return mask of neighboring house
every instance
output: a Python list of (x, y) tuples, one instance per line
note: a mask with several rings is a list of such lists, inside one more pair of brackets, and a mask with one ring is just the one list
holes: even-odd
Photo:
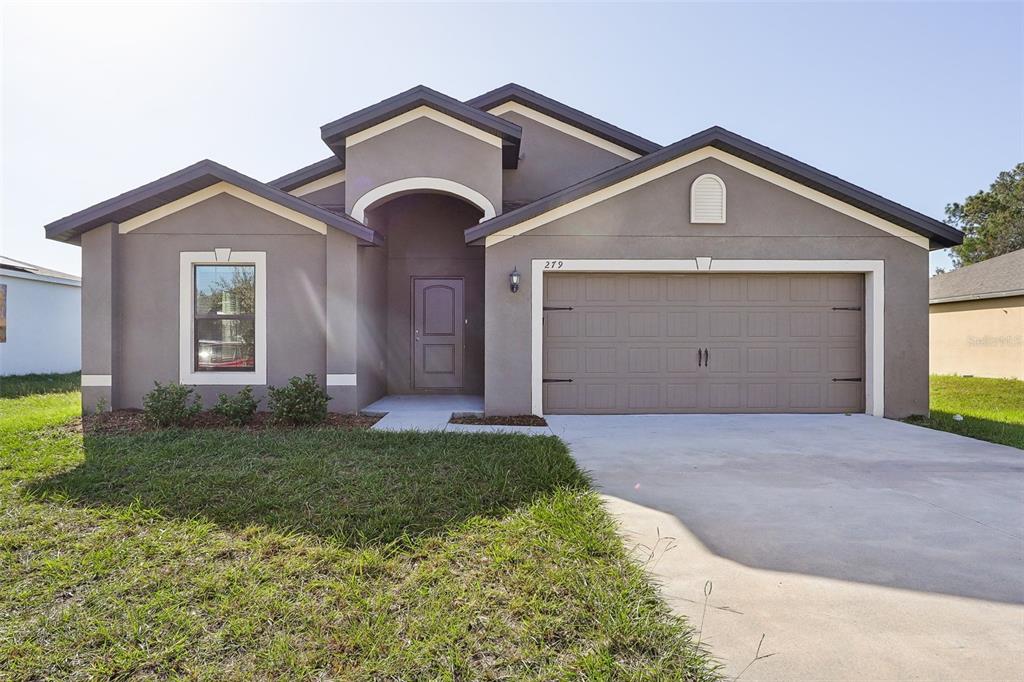
[(322, 126), (330, 157), (265, 184), (207, 160), (45, 226), (49, 238), (82, 246), (84, 285), (84, 401), (87, 408), (102, 398), (115, 407), (137, 407), (155, 380), (195, 385), (206, 400), (242, 385), (281, 385), (294, 375), (313, 372), (326, 384), (335, 411), (357, 411), (387, 393), (482, 392), (488, 414), (696, 412), (858, 412), (899, 417), (928, 410), (928, 251), (961, 243), (960, 231), (721, 128), (712, 128), (664, 147), (514, 84), (463, 102), (421, 86)]
[(983, 377), (1024, 379), (1024, 249), (931, 277), (930, 283), (930, 371), (935, 374), (969, 375)]
[(0, 256), (0, 376), (78, 371), (81, 366), (81, 282), (79, 277)]

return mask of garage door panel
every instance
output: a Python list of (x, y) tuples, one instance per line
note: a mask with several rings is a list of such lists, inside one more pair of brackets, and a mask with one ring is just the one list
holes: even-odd
[(695, 373), (699, 370), (698, 363), (698, 346), (694, 345), (692, 346), (672, 347), (666, 348), (666, 371), (670, 373)]
[[(775, 412), (840, 412), (864, 410), (864, 381), (836, 382), (832, 379), (862, 379), (864, 363), (863, 276), (835, 274), (613, 274), (561, 273), (545, 275), (545, 307), (573, 307), (571, 311), (549, 310), (544, 313), (544, 378), (559, 383), (544, 383), (544, 410), (550, 413)], [(706, 368), (698, 349), (709, 350)]]

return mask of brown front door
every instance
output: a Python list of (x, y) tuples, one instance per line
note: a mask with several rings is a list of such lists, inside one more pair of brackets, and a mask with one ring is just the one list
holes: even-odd
[(460, 389), (463, 385), (464, 332), (463, 280), (459, 278), (414, 278), (412, 286), (413, 306), (413, 387), (418, 390), (431, 389)]
[(544, 286), (544, 409), (546, 413), (799, 412), (859, 412), (864, 410), (864, 279), (860, 274), (642, 274), (578, 273), (546, 275)]

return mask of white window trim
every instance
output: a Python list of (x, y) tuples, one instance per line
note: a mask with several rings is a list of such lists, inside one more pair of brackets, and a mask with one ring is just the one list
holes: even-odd
[[(691, 224), (722, 224), (726, 223), (727, 198), (727, 189), (725, 183), (718, 175), (707, 173), (699, 176), (692, 182), (690, 192), (690, 220)], [(722, 193), (721, 204), (721, 218), (714, 220), (699, 220), (695, 213), (695, 192), (698, 184), (707, 179), (710, 179), (717, 183), (720, 188)]]
[(554, 118), (515, 101), (509, 101), (490, 109), (488, 113), (499, 116), (506, 113), (515, 113), (538, 122), (553, 129), (628, 160), (633, 160), (640, 157), (640, 154), (593, 134)]
[(879, 417), (884, 417), (884, 260), (794, 260), (716, 259), (705, 257), (677, 260), (610, 260), (560, 259), (552, 257), (532, 260), (531, 277), (531, 402), (533, 414), (543, 417), (543, 285), (545, 272), (694, 272), (781, 273), (817, 272), (832, 273), (862, 273), (865, 277), (864, 319), (865, 323), (865, 413)]
[[(246, 385), (261, 386), (267, 384), (267, 317), (266, 252), (248, 252), (217, 249), (216, 251), (200, 252), (181, 252), (179, 274), (179, 383), (186, 385)], [(199, 372), (194, 370), (194, 351), (193, 324), (194, 296), (193, 265), (216, 265), (226, 263), (255, 264), (255, 372)]]
[(605, 188), (579, 198), (485, 237), (485, 246), (490, 247), (551, 222), (653, 181), (708, 158), (714, 158), (733, 167), (883, 231), (924, 249), (929, 250), (929, 239), (921, 235), (750, 162), (713, 147), (705, 147), (669, 161)]
[(410, 177), (383, 184), (368, 191), (358, 198), (352, 208), (351, 215), (354, 219), (365, 224), (365, 212), (375, 204), (392, 195), (420, 190), (425, 191), (434, 191), (453, 195), (461, 198), (481, 209), (484, 215), (479, 222), (495, 217), (496, 213), (494, 206), (488, 198), (479, 192), (460, 183), (443, 178), (429, 177)]

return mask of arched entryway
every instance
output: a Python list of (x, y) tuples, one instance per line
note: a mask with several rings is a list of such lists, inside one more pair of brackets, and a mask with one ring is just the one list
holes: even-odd
[(385, 247), (366, 250), (366, 257), (379, 261), (363, 271), (379, 278), (376, 282), (361, 283), (361, 291), (378, 298), (377, 304), (384, 317), (366, 322), (377, 325), (376, 332), (366, 336), (385, 339), (379, 351), (387, 393), (483, 393), (484, 351), (484, 248), (465, 245), (464, 230), (480, 221), (484, 214), (481, 208), (460, 198), (446, 193), (413, 191), (376, 200), (363, 213), (363, 221), (385, 236)]

